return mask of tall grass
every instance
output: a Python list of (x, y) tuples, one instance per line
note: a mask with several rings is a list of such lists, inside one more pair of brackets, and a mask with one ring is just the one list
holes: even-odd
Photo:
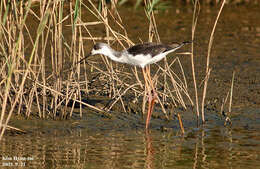
[[(31, 1), (28, 2), (28, 9), (27, 7), (23, 13), (22, 11), (21, 4), (7, 2), (3, 1), (5, 2), (1, 2), (1, 15), (0, 13), (2, 24), (0, 29), (1, 45), (0, 43), (1, 49), (1, 54), (5, 59), (1, 61), (2, 65), (1, 74), (2, 75), (1, 82), (1, 89), (1, 102), (2, 106), (1, 110), (0, 129), (0, 141), (7, 127), (15, 106), (20, 98), (23, 91), (23, 86), (31, 64), (33, 56), (33, 51), (27, 63), (27, 68), (24, 73), (23, 78), (13, 74), (17, 69), (21, 62), (19, 58), (23, 58), (24, 51), (23, 48), (23, 35), (22, 31), (31, 5)], [(14, 87), (16, 87), (16, 97), (12, 98), (11, 92), (13, 91)], [(9, 107), (11, 107), (6, 118), (6, 112), (7, 112)], [(21, 85), (16, 84), (21, 80)], [(10, 102), (13, 103), (9, 106)], [(22, 15), (18, 15), (19, 12)], [(13, 23), (19, 24), (17, 25)]]
[[(64, 40), (63, 29), (63, 23), (71, 17), (74, 26), (77, 21), (76, 13), (78, 15), (79, 11), (70, 7), (71, 13), (75, 13), (74, 17), (70, 14), (63, 17), (64, 1), (40, 1), (39, 10), (39, 14), (34, 13), (31, 7), (31, 0), (26, 3), (10, 2), (1, 1), (1, 17), (2, 21), (0, 32), (1, 39), (0, 43), (1, 49), (1, 54), (4, 58), (1, 61), (1, 115), (0, 124), (1, 138), (13, 113), (22, 114), (28, 117), (31, 115), (31, 112), (38, 112), (38, 116), (42, 118), (58, 118), (56, 117), (65, 118), (72, 115), (74, 105), (71, 109), (69, 114), (67, 110), (67, 104), (73, 100), (73, 105), (78, 102), (93, 109), (100, 112), (104, 111), (81, 101), (81, 95), (79, 83), (73, 84), (69, 81), (78, 81), (73, 76), (79, 77), (80, 73), (78, 69), (65, 76), (63, 73), (64, 59), (69, 56), (75, 60), (83, 49), (82, 41), (78, 42), (77, 35), (78, 27), (74, 27), (73, 32), (73, 39), (70, 44)], [(26, 23), (27, 15), (33, 16), (38, 19), (38, 26), (37, 30), (29, 29), (30, 23)], [(28, 54), (27, 50), (28, 46), (32, 46)], [(26, 34), (28, 39), (25, 44)], [(80, 114), (82, 117), (82, 112), (80, 108)], [(49, 61), (51, 59), (51, 65)]]

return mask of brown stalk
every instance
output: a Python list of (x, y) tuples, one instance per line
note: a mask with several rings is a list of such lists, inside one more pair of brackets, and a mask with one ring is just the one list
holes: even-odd
[(233, 93), (234, 79), (235, 75), (235, 71), (233, 71), (232, 82), (231, 81), (230, 95), (229, 107), (228, 111), (229, 109), (229, 113), (231, 113), (232, 107), (232, 103)]
[[(50, 24), (49, 22), (46, 32), (43, 32), (41, 39), (41, 48), (42, 46), (41, 55), (41, 59), (40, 66), (41, 76), (42, 82), (44, 86), (42, 89), (42, 114), (40, 113), (41, 111), (39, 111), (39, 116), (40, 118), (44, 118), (46, 117), (47, 105), (48, 105), (47, 100), (47, 96), (46, 98), (47, 93), (46, 88), (45, 86), (47, 85), (46, 78), (46, 61), (45, 52), (48, 40), (48, 39), (50, 32)], [(45, 5), (47, 10), (49, 6), (49, 3), (46, 4), (46, 1), (41, 1), (39, 2), (43, 4), (40, 5), (40, 13), (43, 18), (44, 15), (44, 13), (45, 11), (44, 7)]]
[[(191, 61), (192, 71), (194, 87), (195, 95), (196, 115), (197, 113), (197, 122), (199, 119), (199, 112), (198, 95), (197, 86), (195, 70), (194, 61), (194, 43), (191, 43)], [(192, 24), (192, 42), (194, 42), (195, 32), (197, 24), (197, 21), (200, 10), (200, 4), (198, 0), (195, 0), (194, 7), (193, 17)]]
[(182, 121), (180, 113), (177, 113), (179, 124), (183, 135), (185, 132)]
[[(224, 0), (223, 0), (219, 11), (216, 19), (211, 33), (209, 42), (208, 47), (207, 59), (206, 70), (206, 76), (208, 76), (209, 76), (210, 72), (209, 64), (210, 62), (210, 58), (211, 50), (213, 42), (214, 37), (215, 29), (221, 13), (223, 8), (226, 1)], [(207, 89), (208, 77), (204, 82), (203, 96), (202, 101), (202, 111), (201, 109), (202, 117), (202, 122), (205, 123), (204, 112), (204, 105)]]
[(204, 111), (204, 107), (206, 95), (207, 86), (211, 70), (210, 68), (209, 71), (208, 71), (204, 81), (204, 86), (203, 91), (202, 102), (201, 106), (202, 104), (201, 110), (203, 124), (205, 122)]

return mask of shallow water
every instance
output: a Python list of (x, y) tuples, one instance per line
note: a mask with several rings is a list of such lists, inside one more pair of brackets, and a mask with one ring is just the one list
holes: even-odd
[[(207, 116), (207, 124), (197, 128), (195, 124), (190, 124), (187, 116), (184, 122), (186, 132), (183, 136), (178, 127), (162, 131), (163, 130), (152, 128), (148, 133), (143, 130), (144, 125), (136, 128), (123, 126), (120, 122), (120, 119), (113, 121), (104, 118), (102, 119), (96, 115), (89, 116), (88, 119), (69, 121), (64, 121), (28, 120), (19, 120), (20, 125), (27, 127), (27, 134), (15, 135), (9, 134), (0, 142), (1, 150), (0, 149), (2, 169), (4, 165), (19, 166), (24, 166), (34, 168), (166, 168), (247, 168), (256, 168), (260, 166), (260, 134), (259, 125), (260, 116), (257, 110), (253, 109), (247, 112), (244, 112), (232, 118), (232, 126), (223, 126), (224, 121), (220, 116), (214, 115)], [(96, 126), (93, 126), (93, 121), (98, 121)], [(129, 120), (121, 120), (127, 124)], [(15, 157), (21, 158), (15, 161)], [(115, 121), (119, 122), (116, 126)], [(102, 122), (103, 126), (98, 124)]]
[[(182, 135), (179, 128), (177, 119), (172, 118), (169, 122), (159, 118), (152, 118), (150, 132), (144, 132), (144, 120), (140, 114), (113, 112), (113, 118), (109, 118), (90, 112), (85, 112), (82, 119), (58, 121), (48, 120), (19, 120), (15, 118), (11, 120), (10, 125), (25, 130), (26, 134), (20, 134), (7, 132), (0, 144), (0, 168), (113, 168), (224, 168), (259, 168), (260, 164), (260, 99), (260, 47), (260, 33), (259, 6), (236, 6), (226, 5), (217, 26), (212, 52), (211, 64), (212, 70), (208, 88), (206, 116), (207, 124), (197, 127), (195, 116), (189, 111), (184, 111), (182, 115), (186, 133)], [(174, 7), (163, 13), (156, 14), (159, 33), (163, 42), (178, 41), (185, 41), (190, 39), (191, 33), (192, 6)], [(198, 23), (196, 35), (195, 52), (196, 56), (195, 60), (198, 82), (203, 79), (205, 70), (207, 47), (210, 34), (217, 12), (217, 7), (203, 6)], [(132, 9), (121, 8), (120, 14), (123, 19), (130, 38), (137, 43), (139, 38), (147, 40), (147, 22), (143, 12), (137, 10), (132, 13)], [(232, 125), (224, 127), (224, 120), (218, 113), (220, 106), (218, 105), (229, 90), (233, 70), (236, 70), (231, 118)], [(189, 57), (180, 58), (187, 76), (188, 83), (192, 91), (192, 81)], [(97, 30), (97, 33), (101, 34), (103, 30)], [(216, 99), (218, 104), (213, 105)]]

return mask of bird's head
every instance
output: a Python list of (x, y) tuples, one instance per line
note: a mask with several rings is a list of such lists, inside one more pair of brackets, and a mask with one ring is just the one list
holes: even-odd
[(107, 50), (109, 50), (110, 47), (106, 44), (104, 43), (96, 43), (93, 47), (92, 51), (91, 51), (90, 55), (105, 54)]
[(93, 48), (89, 54), (88, 54), (82, 59), (78, 62), (76, 63), (81, 63), (81, 62), (89, 57), (94, 55), (101, 54), (105, 55), (111, 51), (111, 48), (107, 45), (109, 44), (101, 43), (96, 43), (93, 47)]

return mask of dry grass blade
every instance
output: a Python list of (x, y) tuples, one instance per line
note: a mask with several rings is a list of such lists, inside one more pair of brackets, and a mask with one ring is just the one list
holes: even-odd
[[(191, 63), (193, 79), (194, 86), (195, 98), (196, 111), (197, 117), (197, 122), (199, 119), (199, 113), (200, 115), (199, 111), (198, 96), (197, 86), (195, 70), (194, 61), (194, 43), (192, 43), (191, 46)], [(192, 24), (192, 42), (194, 42), (195, 32), (197, 24), (198, 17), (200, 10), (200, 5), (199, 0), (195, 0), (194, 7), (193, 17)]]
[(183, 135), (185, 132), (183, 125), (183, 124), (180, 113), (177, 113), (178, 118), (180, 127), (182, 132)]
[(201, 107), (202, 105), (201, 110), (203, 124), (205, 122), (204, 111), (204, 107), (206, 95), (207, 86), (210, 75), (211, 69), (208, 70), (210, 71), (208, 71), (204, 81), (204, 84), (203, 93)]
[[(25, 133), (27, 132), (25, 131), (20, 129), (12, 126), (3, 124), (4, 125), (0, 125), (0, 128), (5, 126), (6, 128), (6, 129), (10, 130), (14, 130), (18, 132)], [(0, 131), (1, 131), (1, 130), (0, 129)], [(1, 140), (1, 139), (0, 138), (0, 140)]]
[(45, 14), (42, 20), (41, 21), (41, 22), (38, 27), (37, 30), (37, 36), (40, 36), (42, 33), (46, 25), (49, 18), (50, 13), (51, 13), (50, 9), (48, 9)]
[(229, 109), (229, 113), (231, 113), (232, 105), (233, 92), (234, 80), (235, 75), (235, 71), (233, 71), (232, 81), (231, 86), (230, 92), (230, 96)]
[(8, 122), (11, 116), (11, 114), (10, 112), (6, 120), (5, 125), (4, 124), (4, 116), (6, 109), (7, 105), (7, 101), (10, 89), (11, 77), (12, 72), (13, 68), (11, 67), (9, 67), (8, 76), (5, 89), (4, 94), (3, 102), (2, 104), (2, 108), (0, 122), (0, 140), (2, 139), (4, 132), (6, 128)]
[[(206, 70), (206, 76), (209, 76), (210, 68), (209, 69), (210, 58), (211, 50), (213, 42), (215, 30), (221, 13), (225, 3), (225, 0), (223, 0), (222, 3), (222, 4), (219, 11), (217, 16), (211, 33), (209, 42), (208, 47), (207, 59)], [(204, 112), (204, 102), (206, 101), (204, 101), (206, 97), (207, 87), (208, 80), (205, 80), (204, 83), (203, 95), (202, 104), (202, 111), (201, 109), (202, 117), (202, 122), (205, 123)], [(206, 79), (208, 79), (207, 77)]]

